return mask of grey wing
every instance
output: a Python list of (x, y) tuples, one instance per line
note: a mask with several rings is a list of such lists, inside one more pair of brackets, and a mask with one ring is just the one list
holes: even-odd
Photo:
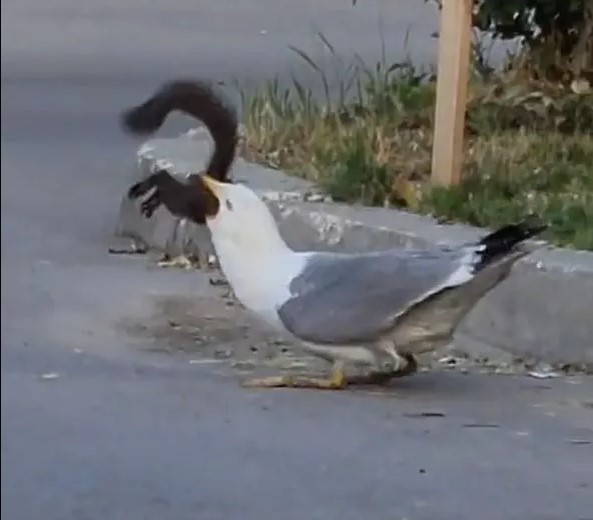
[(461, 266), (463, 254), (460, 250), (443, 250), (429, 251), (386, 251), (372, 254), (346, 255), (319, 254), (311, 257), (301, 275), (294, 279), (290, 287), (292, 295), (278, 310), (279, 318), (289, 331), (302, 340), (320, 344), (345, 344), (372, 341), (391, 328), (398, 316), (416, 303), (439, 291), (453, 272)]

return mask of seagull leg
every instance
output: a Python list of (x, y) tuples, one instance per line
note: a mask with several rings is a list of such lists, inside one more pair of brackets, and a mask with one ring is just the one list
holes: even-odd
[(418, 371), (418, 363), (415, 357), (410, 353), (396, 353), (397, 357), (401, 360), (402, 364), (398, 364), (397, 368), (393, 371), (387, 372), (380, 371), (376, 372), (371, 372), (368, 376), (367, 384), (384, 384), (390, 381), (391, 379), (403, 377), (410, 375)]
[(333, 366), (331, 375), (328, 379), (303, 376), (292, 375), (274, 376), (262, 378), (256, 378), (248, 380), (243, 383), (243, 387), (258, 388), (306, 388), (332, 390), (337, 390), (345, 388), (348, 383), (344, 371), (344, 363), (340, 361), (336, 361)]
[(397, 369), (392, 375), (394, 377), (403, 377), (418, 372), (418, 363), (414, 355), (408, 352), (404, 353), (399, 353), (400, 356), (405, 359), (406, 363), (403, 367)]

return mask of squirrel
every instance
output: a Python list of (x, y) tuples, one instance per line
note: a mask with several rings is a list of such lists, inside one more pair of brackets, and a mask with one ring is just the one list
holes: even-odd
[[(228, 174), (234, 160), (239, 137), (237, 115), (205, 81), (178, 79), (163, 84), (146, 102), (121, 112), (121, 124), (124, 130), (133, 135), (150, 135), (160, 128), (169, 114), (176, 110), (196, 118), (206, 126), (214, 141), (214, 149), (204, 173), (220, 181), (229, 182)], [(162, 204), (175, 216), (187, 219), (197, 224), (205, 224), (206, 215), (218, 212), (218, 201), (200, 180), (201, 172), (189, 175), (186, 183), (178, 181), (167, 171), (162, 169), (128, 188), (127, 196), (131, 199), (137, 199), (152, 189), (156, 188), (153, 194), (141, 204), (141, 212), (146, 218), (150, 218), (156, 209)]]

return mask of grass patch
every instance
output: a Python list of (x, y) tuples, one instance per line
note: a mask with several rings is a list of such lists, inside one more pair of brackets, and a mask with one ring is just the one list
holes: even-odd
[(334, 97), (329, 96), (329, 81), (322, 69), (308, 55), (295, 50), (319, 75), (326, 97), (321, 101), (295, 79), (290, 87), (281, 88), (277, 81), (270, 82), (265, 89), (243, 100), (247, 134), (245, 154), (249, 158), (315, 181), (339, 201), (398, 207), (433, 215), (444, 221), (460, 221), (475, 225), (491, 227), (512, 221), (532, 211), (551, 224), (546, 238), (557, 245), (593, 250), (593, 91), (582, 84), (565, 87), (525, 81), (508, 73), (503, 76), (490, 75), (488, 81), (473, 76), (470, 86), (462, 185), (450, 189), (434, 188), (429, 183), (436, 80), (430, 71), (418, 71), (410, 62), (387, 64), (383, 60), (370, 69), (358, 59), (347, 69)]

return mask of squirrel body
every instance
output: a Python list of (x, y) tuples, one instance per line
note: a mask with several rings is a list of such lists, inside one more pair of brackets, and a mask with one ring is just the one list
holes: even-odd
[(205, 171), (189, 175), (185, 183), (178, 181), (168, 170), (161, 169), (129, 188), (128, 197), (135, 200), (154, 189), (154, 193), (141, 203), (141, 212), (148, 219), (159, 206), (163, 205), (175, 216), (187, 219), (197, 224), (203, 225), (207, 214), (216, 213), (218, 201), (201, 182), (201, 174), (206, 173), (219, 181), (230, 182), (229, 172), (235, 157), (238, 140), (238, 120), (235, 112), (209, 84), (200, 80), (177, 79), (164, 84), (146, 101), (123, 112), (121, 116), (121, 124), (126, 132), (136, 135), (149, 135), (157, 131), (171, 112), (178, 111), (196, 118), (206, 126), (214, 141), (214, 148)]

